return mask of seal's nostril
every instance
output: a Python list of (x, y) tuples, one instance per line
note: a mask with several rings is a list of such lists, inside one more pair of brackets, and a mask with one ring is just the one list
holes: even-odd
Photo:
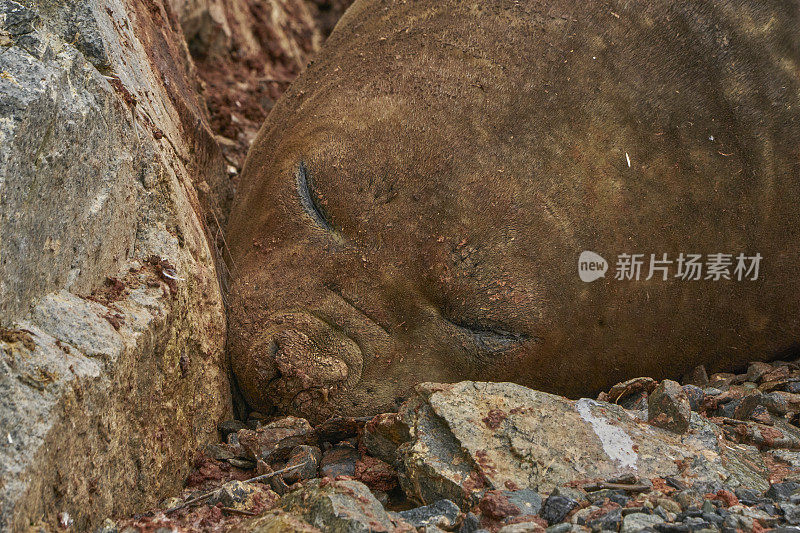
[(283, 376), (289, 379), (296, 378), (300, 384), (300, 388), (322, 387), (346, 381), (349, 373), (347, 365), (338, 355), (341, 350), (346, 350), (347, 346), (336, 346), (320, 345), (315, 339), (304, 332), (293, 329), (282, 330), (276, 337), (275, 342), (278, 348), (275, 355), (275, 361)]
[[(267, 321), (268, 325), (251, 348), (247, 357), (253, 359), (243, 365), (238, 365), (236, 371), (247, 399), (255, 398), (257, 406), (267, 400), (271, 406), (286, 411), (296, 411), (301, 408), (295, 405), (301, 398), (303, 405), (313, 405), (308, 403), (310, 397), (317, 397), (320, 402), (356, 384), (360, 380), (363, 366), (363, 356), (358, 345), (337, 328), (311, 313), (302, 311), (288, 311), (272, 315)], [(255, 370), (257, 375), (238, 376), (240, 372), (251, 372)]]

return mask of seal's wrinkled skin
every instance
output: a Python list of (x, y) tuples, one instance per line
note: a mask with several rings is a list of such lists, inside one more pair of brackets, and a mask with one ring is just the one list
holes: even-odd
[[(278, 409), (317, 420), (331, 414), (361, 415), (387, 411), (419, 381), (503, 380), (570, 395), (587, 394), (632, 376), (676, 377), (701, 362), (717, 370), (791, 351), (800, 337), (800, 6), (796, 1), (504, 1), (420, 0), (411, 2), (360, 0), (346, 13), (321, 54), (274, 109), (250, 152), (229, 230), (234, 275), (230, 304), (230, 345), (233, 368), (245, 398), (254, 410)], [(648, 275), (650, 254), (731, 253), (762, 254), (758, 281), (684, 281)], [(611, 262), (605, 278), (586, 284), (578, 278), (577, 258), (583, 250), (595, 251)], [(640, 282), (614, 280), (615, 260), (620, 253), (646, 253)]]

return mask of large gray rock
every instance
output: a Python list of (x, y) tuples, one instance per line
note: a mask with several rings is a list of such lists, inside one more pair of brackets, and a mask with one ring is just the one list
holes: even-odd
[(224, 363), (225, 319), (213, 253), (206, 239), (194, 181), (217, 182), (227, 179), (221, 154), (207, 126), (206, 111), (195, 92), (194, 76), (180, 27), (172, 11), (159, 0), (138, 3), (128, 0), (0, 0), (0, 324), (0, 400), (0, 529), (20, 530), (39, 519), (54, 525), (58, 514), (67, 512), (77, 530), (88, 530), (105, 516), (126, 514), (157, 504), (165, 495), (179, 491), (195, 451), (216, 437), (216, 425), (230, 410), (230, 395)]
[(549, 492), (559, 485), (583, 479), (606, 479), (628, 471), (643, 479), (673, 475), (691, 485), (699, 481), (724, 482), (730, 486), (742, 485), (766, 489), (765, 472), (752, 466), (762, 462), (755, 448), (739, 446), (736, 450), (718, 445), (719, 429), (693, 413), (690, 430), (683, 436), (652, 426), (617, 405), (585, 399), (575, 401), (508, 383), (463, 382), (450, 385), (426, 383), (417, 387), (417, 396), (404, 405), (401, 413), (410, 429), (411, 441), (400, 448), (402, 485), (408, 494), (425, 504), (444, 498), (453, 500), (463, 508), (469, 507), (486, 491), (511, 486)]

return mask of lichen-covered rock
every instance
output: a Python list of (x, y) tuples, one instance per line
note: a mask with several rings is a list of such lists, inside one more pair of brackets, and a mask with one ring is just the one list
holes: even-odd
[[(431, 503), (439, 499), (450, 499), (465, 509), (476, 503), (487, 491), (530, 488), (546, 493), (565, 483), (586, 479), (608, 479), (625, 471), (644, 479), (668, 476), (683, 479), (689, 485), (702, 481), (723, 481), (730, 486), (766, 487), (766, 472), (756, 450), (743, 446), (736, 450), (718, 445), (720, 430), (694, 413), (688, 433), (683, 436), (652, 426), (616, 405), (585, 399), (574, 401), (509, 383), (462, 382), (455, 384), (423, 384), (417, 387), (417, 395), (402, 410), (411, 435), (411, 441), (401, 447), (401, 483), (407, 494), (423, 503)], [(500, 418), (504, 423), (497, 424), (493, 421)]]
[(285, 510), (298, 515), (314, 526), (326, 532), (341, 533), (406, 531), (410, 532), (415, 531), (413, 527), (401, 520), (392, 518), (364, 484), (353, 480), (336, 480), (325, 479), (309, 481), (300, 488), (284, 496), (281, 507)]
[(694, 385), (700, 387), (705, 387), (709, 385), (709, 380), (707, 372), (704, 365), (697, 366), (690, 372), (683, 377), (683, 384), (689, 384)]
[(789, 524), (796, 525), (800, 525), (800, 505), (792, 504), (783, 504), (781, 508), (784, 514), (784, 517)]
[(445, 422), (438, 417), (433, 408), (421, 399), (413, 399), (406, 404), (407, 423), (412, 436), (410, 441), (398, 448), (400, 484), (406, 495), (417, 500), (420, 504), (430, 504), (443, 498), (456, 502), (463, 510), (477, 503), (479, 493), (487, 488), (485, 479), (477, 468), (469, 454), (462, 449), (458, 440), (449, 430)]
[(590, 515), (586, 521), (586, 525), (593, 531), (618, 531), (622, 523), (622, 515), (620, 505), (614, 506), (602, 507), (599, 516)]
[(183, 34), (169, 5), (160, 0), (0, 1), (0, 322), (5, 326), (0, 333), (0, 529), (20, 530), (32, 523), (58, 524), (59, 516), (68, 516), (75, 530), (88, 530), (103, 518), (154, 505), (180, 489), (196, 451), (217, 437), (216, 424), (230, 414), (230, 394), (224, 362), (225, 317), (213, 252), (206, 239), (194, 178), (212, 183), (227, 180), (222, 156), (209, 128), (206, 108), (199, 98)]
[(681, 386), (689, 402), (690, 408), (693, 411), (698, 411), (702, 408), (705, 398), (705, 394), (702, 388), (693, 385), (688, 384)]
[(789, 498), (800, 491), (800, 483), (794, 482), (785, 482), (783, 483), (776, 483), (772, 484), (765, 494), (765, 496), (773, 500), (780, 501), (785, 501), (791, 499)]

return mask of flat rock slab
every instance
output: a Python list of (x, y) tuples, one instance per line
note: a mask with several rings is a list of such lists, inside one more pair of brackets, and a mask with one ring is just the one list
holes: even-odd
[(385, 509), (364, 484), (353, 480), (333, 480), (325, 477), (321, 480), (314, 480), (307, 483), (301, 488), (288, 494), (283, 498), (281, 506), (285, 510), (300, 516), (309, 523), (323, 531), (337, 533), (414, 531), (413, 527), (398, 518), (392, 519)]
[(275, 510), (258, 517), (244, 521), (230, 531), (233, 533), (322, 533), (318, 528), (314, 527), (293, 515), (279, 510)]
[(725, 483), (731, 486), (767, 487), (766, 472), (755, 448), (744, 446), (733, 448), (719, 446), (718, 429), (694, 414), (688, 432), (682, 436), (651, 425), (617, 405), (587, 399), (571, 400), (510, 383), (461, 382), (456, 384), (423, 384), (417, 387), (418, 396), (407, 403), (401, 413), (410, 430), (412, 440), (399, 449), (402, 466), (401, 482), (408, 493), (425, 504), (447, 497), (463, 507), (473, 504), (487, 489), (530, 488), (546, 493), (565, 483), (604, 479), (629, 471), (641, 479), (670, 476), (681, 479), (689, 485), (701, 482)]

